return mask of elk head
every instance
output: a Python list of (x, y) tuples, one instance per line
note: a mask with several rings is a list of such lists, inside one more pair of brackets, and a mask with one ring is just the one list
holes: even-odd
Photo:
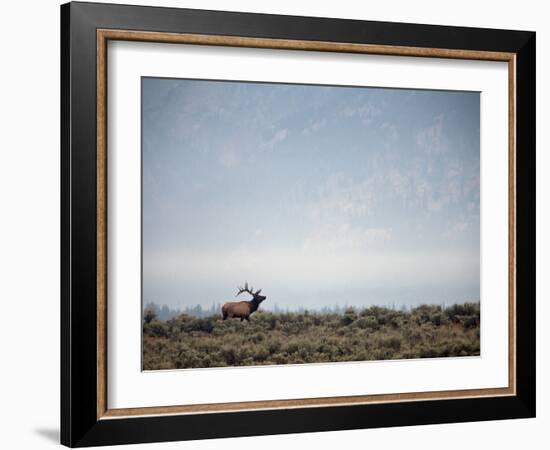
[(249, 287), (247, 282), (246, 281), (244, 287), (238, 287), (238, 291), (236, 295), (237, 296), (244, 292), (248, 293), (253, 296), (253, 301), (259, 304), (265, 300), (266, 300), (266, 296), (260, 295), (262, 289), (260, 289), (255, 292), (252, 286)]

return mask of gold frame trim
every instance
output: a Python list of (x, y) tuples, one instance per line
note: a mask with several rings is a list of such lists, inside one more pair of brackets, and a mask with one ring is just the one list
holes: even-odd
[[(398, 402), (403, 401), (437, 400), (482, 397), (511, 396), (516, 394), (516, 175), (516, 152), (515, 141), (516, 119), (516, 53), (436, 48), (427, 48), (365, 44), (242, 37), (234, 36), (169, 33), (107, 29), (97, 29), (97, 235), (97, 419), (113, 419), (125, 417), (228, 412), (251, 410), (280, 409)], [(498, 388), (350, 396), (238, 402), (171, 406), (109, 409), (107, 403), (107, 222), (107, 76), (107, 40), (114, 40), (259, 48), (373, 54), (416, 57), (429, 57), (497, 61), (508, 62), (509, 84), (509, 230), (508, 242), (509, 250), (509, 377), (508, 387)]]

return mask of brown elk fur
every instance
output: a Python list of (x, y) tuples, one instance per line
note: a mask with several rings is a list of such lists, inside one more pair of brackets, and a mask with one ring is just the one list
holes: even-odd
[(253, 287), (248, 288), (248, 284), (246, 282), (244, 288), (239, 288), (237, 295), (243, 292), (247, 292), (253, 296), (253, 299), (249, 301), (231, 302), (225, 303), (222, 308), (222, 317), (223, 319), (236, 317), (241, 319), (241, 321), (245, 320), (250, 321), (250, 315), (256, 311), (261, 303), (266, 299), (266, 296), (259, 295), (261, 291), (261, 289), (253, 293)]

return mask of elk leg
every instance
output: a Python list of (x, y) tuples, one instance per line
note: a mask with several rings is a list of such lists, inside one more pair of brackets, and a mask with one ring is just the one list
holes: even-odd
[(246, 321), (249, 322), (250, 322), (249, 316), (245, 316)]

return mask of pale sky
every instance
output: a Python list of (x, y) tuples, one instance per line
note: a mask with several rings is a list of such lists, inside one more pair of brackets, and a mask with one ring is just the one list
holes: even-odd
[(363, 306), (374, 304), (415, 305), (421, 303), (448, 303), (480, 300), (480, 105), (478, 92), (459, 92), (142, 78), (143, 127), (143, 301), (177, 307), (200, 304), (205, 307), (233, 299), (238, 285), (247, 280), (268, 296), (263, 309), (304, 307), (313, 309), (340, 304)]

